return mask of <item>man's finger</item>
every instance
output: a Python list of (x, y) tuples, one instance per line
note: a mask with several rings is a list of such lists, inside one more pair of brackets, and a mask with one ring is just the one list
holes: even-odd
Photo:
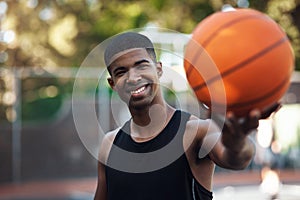
[(266, 109), (262, 111), (261, 115), (261, 119), (265, 119), (269, 117), (272, 113), (276, 112), (283, 106), (279, 103), (276, 103)]

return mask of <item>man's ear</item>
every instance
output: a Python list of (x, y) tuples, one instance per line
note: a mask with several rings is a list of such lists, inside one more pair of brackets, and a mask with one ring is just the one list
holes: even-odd
[(159, 77), (161, 77), (163, 73), (162, 67), (162, 63), (161, 62), (157, 62), (156, 65), (158, 76)]
[(115, 84), (111, 77), (109, 78), (107, 78), (107, 80), (111, 88), (114, 89)]

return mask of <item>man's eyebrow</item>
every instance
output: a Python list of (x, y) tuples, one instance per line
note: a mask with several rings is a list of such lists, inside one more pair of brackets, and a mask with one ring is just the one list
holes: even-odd
[(145, 62), (148, 63), (150, 63), (150, 61), (146, 59), (141, 59), (143, 60), (140, 60), (134, 63), (134, 65), (138, 65)]
[[(134, 66), (138, 65), (142, 63), (150, 63), (152, 62), (146, 59), (142, 59), (140, 60), (135, 62), (134, 65)], [(122, 70), (127, 67), (121, 66), (117, 66), (116, 68), (112, 70), (112, 74), (115, 74), (118, 70)]]

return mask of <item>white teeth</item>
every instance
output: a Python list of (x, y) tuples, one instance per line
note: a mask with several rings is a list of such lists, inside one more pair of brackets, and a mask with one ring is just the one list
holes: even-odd
[(131, 94), (138, 94), (144, 91), (145, 90), (145, 86), (142, 87), (136, 90), (132, 91), (131, 90)]

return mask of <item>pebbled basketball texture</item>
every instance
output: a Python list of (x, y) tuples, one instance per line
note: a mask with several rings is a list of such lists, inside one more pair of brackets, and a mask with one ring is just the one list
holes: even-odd
[(198, 24), (192, 33), (192, 37), (185, 48), (184, 66), (187, 78), (199, 101), (214, 109), (217, 112), (222, 112), (225, 108), (226, 112), (232, 111), (238, 116), (246, 116), (250, 110), (256, 108), (263, 110), (280, 100), (289, 87), (291, 75), (294, 69), (294, 55), (291, 45), (287, 36), (280, 26), (273, 20), (265, 14), (255, 10), (243, 8), (225, 12), (217, 12), (209, 16)]

